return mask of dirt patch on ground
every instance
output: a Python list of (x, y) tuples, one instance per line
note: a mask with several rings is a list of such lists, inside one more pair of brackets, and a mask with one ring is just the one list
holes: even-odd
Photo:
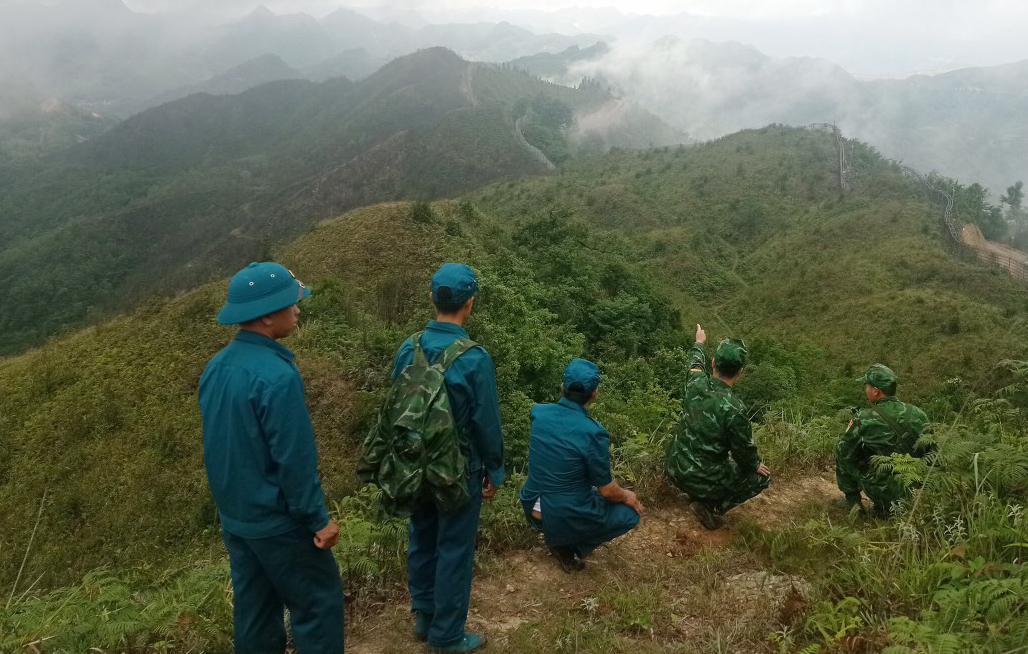
[[(641, 652), (693, 651), (682, 646), (699, 638), (714, 638), (733, 645), (735, 652), (760, 651), (747, 644), (801, 614), (810, 590), (801, 578), (773, 574), (757, 568), (730, 548), (739, 521), (754, 520), (768, 527), (783, 527), (808, 517), (812, 508), (826, 503), (839, 492), (827, 473), (774, 481), (766, 492), (730, 513), (725, 528), (708, 532), (693, 516), (684, 497), (650, 508), (636, 530), (595, 552), (583, 573), (565, 574), (540, 540), (537, 546), (481, 562), (475, 578), (468, 628), (486, 632), (491, 642), (486, 651), (507, 652), (521, 651), (525, 638), (537, 637), (554, 624), (624, 619), (611, 615), (620, 611), (631, 616), (632, 608), (604, 606), (606, 596), (637, 593), (639, 603), (651, 597), (655, 607), (639, 615), (652, 617), (652, 625), (641, 619), (630, 636), (645, 645)], [(411, 636), (412, 622), (407, 605), (401, 601), (359, 621), (350, 632), (347, 651), (360, 654), (421, 651)]]

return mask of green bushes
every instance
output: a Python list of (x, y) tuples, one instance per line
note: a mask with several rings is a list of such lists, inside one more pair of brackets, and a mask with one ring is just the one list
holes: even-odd
[[(800, 629), (774, 637), (783, 652), (814, 644), (823, 652), (839, 651), (847, 638), (858, 638), (889, 654), (934, 654), (941, 652), (996, 654), (1019, 651), (1028, 636), (1028, 522), (1024, 501), (1028, 487), (1028, 444), (1021, 430), (1027, 406), (1021, 399), (1026, 388), (1021, 376), (1003, 390), (1003, 399), (978, 402), (973, 412), (951, 426), (938, 426), (933, 436), (939, 451), (922, 461), (898, 455), (878, 462), (919, 486), (908, 500), (893, 507), (894, 518), (887, 522), (866, 522), (854, 514), (841, 521), (829, 515), (773, 532), (750, 525), (743, 532), (743, 542), (753, 551), (767, 557), (772, 564), (814, 579), (823, 602), (813, 609)], [(818, 432), (817, 422), (807, 427), (793, 427)], [(816, 571), (809, 567), (811, 560), (820, 561)], [(1012, 369), (1023, 370), (1024, 366), (1014, 362)]]

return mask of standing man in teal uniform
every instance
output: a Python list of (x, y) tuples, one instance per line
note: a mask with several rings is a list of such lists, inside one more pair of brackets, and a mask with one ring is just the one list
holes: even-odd
[[(466, 439), (470, 501), (452, 513), (442, 513), (432, 504), (425, 504), (412, 514), (409, 527), (408, 582), (413, 611), (416, 615), (415, 636), (420, 640), (427, 640), (430, 650), (438, 652), (469, 652), (485, 645), (485, 636), (464, 630), (470, 601), (474, 555), (482, 499), (493, 497), (505, 478), (503, 440), (493, 361), (483, 347), (475, 346), (464, 353), (447, 368), (444, 378), (455, 423)], [(419, 341), (425, 355), (431, 364), (458, 338), (469, 338), (462, 325), (470, 314), (478, 291), (478, 282), (473, 270), (465, 264), (446, 263), (432, 276), (430, 296), (436, 310), (436, 318), (428, 323)], [(396, 355), (392, 376), (394, 381), (413, 360), (414, 346), (412, 337), (403, 342)]]
[(584, 560), (598, 546), (628, 532), (638, 524), (643, 508), (634, 492), (623, 488), (612, 478), (609, 435), (600, 423), (589, 416), (586, 406), (596, 398), (601, 377), (598, 368), (588, 360), (575, 358), (566, 366), (562, 388), (563, 396), (556, 404), (536, 404), (531, 411), (532, 424), (529, 448), (528, 478), (519, 495), (528, 520), (543, 531), (545, 540), (567, 573), (584, 569)]
[(222, 524), (224, 541), (229, 554), (234, 597), (234, 650), (241, 654), (284, 654), (287, 642), (283, 608), (289, 609), (294, 641), (300, 654), (341, 654), (344, 650), (344, 616), (341, 578), (330, 549), (339, 538), (339, 527), (329, 518), (317, 468), (317, 452), (302, 381), (291, 351), (275, 341), (293, 333), (300, 312), (296, 304), (311, 292), (284, 267), (274, 262), (252, 263), (230, 279), (227, 300), (217, 317), (220, 323), (240, 325), (236, 337), (209, 361), (200, 380), (199, 402), (203, 420), (203, 446), (206, 471)]
[(752, 439), (751, 425), (743, 403), (733, 394), (733, 386), (742, 373), (748, 354), (743, 341), (733, 338), (725, 339), (718, 345), (709, 371), (705, 351), (706, 334), (698, 324), (695, 343), (689, 352), (690, 364), (683, 395), (683, 413), (677, 434), (666, 450), (665, 471), (670, 481), (693, 499), (690, 508), (705, 527), (712, 530), (722, 527), (724, 514), (768, 488), (771, 472), (761, 460)]

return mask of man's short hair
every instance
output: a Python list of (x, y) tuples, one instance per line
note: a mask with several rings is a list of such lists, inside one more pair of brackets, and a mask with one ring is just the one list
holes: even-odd
[(738, 375), (743, 368), (743, 363), (734, 361), (726, 362), (719, 362), (715, 357), (714, 364), (714, 369), (722, 376), (728, 378), (732, 378)]
[(577, 381), (572, 383), (564, 389), (564, 397), (571, 401), (584, 406), (592, 397), (592, 393), (587, 391), (583, 383)]
[(438, 313), (446, 315), (450, 315), (458, 313), (463, 307), (467, 300), (459, 301), (454, 299), (450, 288), (445, 286), (438, 289), (432, 301)]
[(897, 382), (892, 382), (884, 387), (871, 384), (867, 384), (882, 391), (886, 397), (892, 397), (896, 395), (897, 389)]

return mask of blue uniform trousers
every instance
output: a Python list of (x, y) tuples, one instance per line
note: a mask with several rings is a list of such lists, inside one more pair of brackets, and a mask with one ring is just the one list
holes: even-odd
[(410, 520), (408, 559), (408, 585), (412, 600), (412, 610), (433, 616), (428, 633), (428, 645), (441, 647), (458, 643), (463, 637), (470, 601), (474, 556), (482, 499), (482, 471), (469, 475), (470, 502), (452, 513), (441, 513), (432, 505), (427, 505), (415, 511)]
[(544, 496), (542, 502), (542, 520), (535, 518), (531, 514), (535, 501), (523, 501), (523, 507), (530, 523), (542, 530), (548, 547), (570, 547), (576, 550), (581, 558), (586, 558), (599, 546), (624, 534), (637, 526), (640, 516), (636, 511), (624, 503), (610, 502), (593, 489), (585, 502), (578, 501), (565, 504), (562, 493)]
[(330, 550), (319, 549), (313, 543), (313, 535), (307, 529), (300, 528), (274, 537), (248, 539), (223, 531), (224, 540), (230, 557), (231, 575), (234, 593), (234, 632), (235, 652), (242, 654), (284, 654), (286, 647), (286, 632), (284, 622), (284, 607), (289, 608), (293, 637), (299, 654), (341, 654), (344, 650), (344, 611), (342, 583), (337, 565)]

